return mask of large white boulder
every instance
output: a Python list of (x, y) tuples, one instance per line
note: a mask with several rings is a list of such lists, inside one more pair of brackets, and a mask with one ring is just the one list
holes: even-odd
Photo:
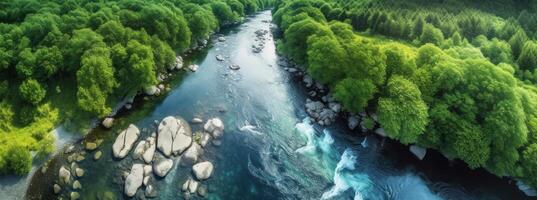
[(132, 167), (130, 172), (125, 181), (124, 193), (129, 197), (133, 197), (136, 193), (139, 187), (141, 187), (143, 183), (144, 173), (144, 165), (142, 164), (134, 164)]
[(160, 123), (158, 127), (157, 148), (166, 156), (176, 155), (180, 155), (184, 151), (191, 145), (192, 141), (192, 134), (191, 129), (187, 122), (182, 119), (178, 119), (170, 116), (163, 119)]
[(195, 175), (198, 180), (205, 180), (209, 178), (212, 174), (214, 167), (212, 163), (207, 161), (199, 163), (198, 163), (193, 166), (193, 170)]
[(116, 139), (112, 147), (114, 156), (117, 158), (124, 158), (132, 148), (134, 143), (135, 143), (139, 136), (140, 132), (140, 131), (135, 125), (131, 124), (130, 124), (128, 128), (121, 132), (117, 138)]
[(199, 156), (202, 154), (203, 150), (200, 145), (195, 142), (193, 142), (191, 146), (185, 152), (182, 156), (181, 161), (181, 165), (182, 165), (186, 166), (195, 164), (197, 161)]
[(212, 118), (207, 121), (204, 126), (204, 130), (210, 133), (214, 138), (218, 138), (222, 136), (223, 134), (224, 129), (224, 125), (222, 121), (218, 118)]
[(152, 161), (154, 153), (156, 149), (156, 145), (155, 138), (153, 137), (149, 137), (145, 140), (140, 141), (134, 150), (133, 154), (133, 158), (136, 159), (142, 159), (145, 163), (149, 163)]
[(156, 161), (153, 165), (153, 170), (156, 175), (160, 177), (165, 177), (172, 168), (173, 166), (173, 160), (171, 159), (163, 158), (165, 159), (160, 159)]

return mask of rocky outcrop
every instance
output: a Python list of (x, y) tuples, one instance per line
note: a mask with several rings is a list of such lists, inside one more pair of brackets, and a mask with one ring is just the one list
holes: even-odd
[(218, 118), (215, 118), (208, 120), (204, 126), (204, 130), (212, 135), (215, 139), (219, 138), (223, 135), (224, 131), (224, 125), (222, 121)]
[(181, 165), (186, 166), (192, 165), (196, 163), (198, 159), (198, 158), (203, 152), (203, 150), (199, 144), (195, 142), (193, 142), (191, 146), (185, 152), (182, 156), (181, 161)]
[(194, 165), (192, 169), (193, 169), (194, 174), (198, 180), (204, 180), (209, 179), (212, 174), (214, 167), (212, 163), (207, 161), (199, 163), (198, 163)]
[(158, 127), (157, 147), (164, 155), (168, 157), (172, 155), (180, 155), (184, 151), (191, 145), (192, 141), (192, 134), (191, 129), (187, 122), (182, 119), (178, 119), (174, 117), (168, 116), (161, 121)]
[(138, 189), (138, 188), (142, 186), (144, 176), (143, 171), (144, 173), (143, 166), (145, 165), (139, 164), (134, 164), (132, 167), (130, 172), (127, 177), (125, 181), (124, 192), (128, 197), (133, 197), (136, 193)]
[(161, 177), (165, 177), (172, 168), (174, 163), (172, 159), (165, 158), (161, 158), (161, 159), (156, 160), (154, 164), (153, 165), (153, 171), (157, 176)]
[(112, 146), (114, 156), (117, 158), (124, 158), (128, 153), (131, 149), (133, 145), (139, 137), (140, 131), (135, 125), (131, 124), (130, 124), (128, 128), (121, 132), (117, 138)]
[(338, 104), (332, 104), (331, 103), (332, 107), (326, 107), (324, 103), (320, 101), (313, 101), (309, 99), (307, 99), (305, 106), (306, 107), (306, 111), (310, 117), (312, 117), (315, 121), (321, 125), (329, 125), (336, 121), (335, 120), (338, 114), (339, 110), (341, 106)]

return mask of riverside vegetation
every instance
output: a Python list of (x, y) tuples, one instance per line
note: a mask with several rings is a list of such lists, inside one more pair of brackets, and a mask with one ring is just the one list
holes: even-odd
[[(134, 95), (139, 91), (158, 82), (158, 76), (176, 64), (176, 54), (181, 54), (196, 46), (221, 27), (242, 21), (244, 16), (271, 5), (272, 0), (153, 0), (149, 1), (133, 0), (104, 1), (74, 0), (62, 1), (58, 0), (7, 0), (0, 3), (0, 174), (26, 174), (30, 169), (34, 158), (40, 158), (53, 151), (54, 136), (48, 132), (61, 123), (80, 130), (89, 124), (90, 119), (105, 117), (112, 111), (112, 107), (125, 97)], [(30, 152), (37, 153), (33, 159)]]
[(391, 0), (358, 0), (354, 1), (334, 0), (300, 0), (277, 2), (273, 19), (281, 30), (282, 38), (278, 43), (278, 49), (303, 68), (316, 81), (329, 86), (334, 97), (351, 113), (367, 112), (371, 116), (376, 113), (381, 127), (385, 129), (387, 136), (404, 144), (416, 144), (422, 147), (437, 149), (450, 159), (461, 159), (472, 169), (483, 168), (500, 177), (507, 176), (522, 180), (533, 187), (537, 187), (537, 86), (537, 7), (537, 2), (521, 0), (497, 0), (484, 2), (475, 0), (426, 1), (422, 0), (399, 1)]

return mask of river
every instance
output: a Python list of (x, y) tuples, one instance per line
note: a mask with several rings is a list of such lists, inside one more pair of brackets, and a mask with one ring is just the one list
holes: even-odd
[[(142, 129), (141, 138), (148, 137), (154, 129), (154, 120), (160, 121), (167, 116), (180, 116), (188, 120), (198, 116), (204, 119), (219, 117), (224, 121), (226, 129), (220, 145), (208, 145), (202, 158), (215, 164), (215, 171), (209, 180), (201, 183), (208, 188), (208, 199), (398, 199), (402, 200), (431, 199), (525, 199), (524, 195), (505, 179), (497, 178), (481, 170), (471, 171), (458, 162), (451, 164), (437, 153), (431, 151), (423, 161), (419, 161), (410, 154), (405, 147), (392, 141), (382, 142), (374, 136), (363, 137), (360, 133), (348, 130), (345, 123), (340, 121), (331, 126), (323, 127), (310, 123), (304, 110), (307, 92), (305, 87), (277, 65), (278, 58), (272, 36), (270, 35), (262, 52), (253, 54), (251, 47), (258, 29), (269, 30), (271, 15), (269, 10), (250, 17), (241, 25), (224, 31), (226, 42), (213, 41), (212, 46), (186, 61), (199, 64), (198, 72), (190, 72), (183, 77), (178, 74), (171, 83), (171, 92), (148, 102), (138, 98), (133, 110), (119, 115), (112, 130), (96, 129), (88, 136), (105, 140), (99, 148), (104, 153), (101, 159), (94, 161), (90, 152), (79, 165), (87, 172), (80, 180), (82, 187), (79, 191), (82, 199), (102, 199), (106, 196), (123, 200), (121, 173), (129, 170), (134, 162), (130, 156), (122, 160), (112, 159), (111, 146), (119, 130), (123, 129), (131, 122)], [(52, 185), (56, 180), (59, 167), (67, 163), (61, 153), (51, 159), (46, 173), (36, 172), (27, 192), (28, 199), (53, 199)], [(157, 180), (156, 188), (158, 192), (156, 199), (181, 199), (181, 187), (191, 174), (191, 168), (176, 166), (165, 178)], [(228, 68), (229, 64), (238, 64), (241, 68), (235, 71)], [(216, 60), (215, 55), (223, 55), (226, 60), (222, 62)], [(194, 130), (201, 130), (201, 125), (190, 124)], [(64, 189), (61, 195), (67, 197), (69, 191)]]

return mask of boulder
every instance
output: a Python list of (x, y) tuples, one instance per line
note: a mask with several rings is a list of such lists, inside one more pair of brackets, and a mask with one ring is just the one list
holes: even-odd
[(208, 133), (204, 132), (201, 134), (200, 141), (200, 145), (203, 147), (205, 147), (209, 142), (211, 135)]
[(144, 174), (143, 164), (134, 164), (132, 167), (130, 172), (125, 181), (124, 192), (128, 197), (133, 197), (136, 193), (139, 187), (141, 187), (143, 182), (143, 172)]
[(196, 72), (198, 70), (199, 66), (194, 64), (193, 65), (189, 65), (189, 67), (188, 67), (191, 71)]
[(354, 115), (352, 115), (348, 117), (347, 122), (348, 127), (350, 130), (354, 130), (359, 124), (359, 118)]
[(231, 64), (233, 65), (229, 65), (229, 69), (234, 70), (239, 70), (240, 68), (241, 67), (237, 64)]
[(219, 61), (224, 61), (225, 60), (224, 56), (223, 56), (219, 54), (220, 55), (216, 55), (216, 59)]
[(199, 185), (199, 182), (196, 181), (191, 179), (188, 186), (188, 190), (190, 193), (194, 193), (196, 192)]
[(80, 196), (78, 192), (71, 192), (70, 195), (70, 199), (72, 200), (76, 200), (80, 198)]
[(427, 149), (414, 145), (411, 145), (409, 148), (410, 152), (414, 154), (419, 160), (423, 160), (427, 152)]
[(156, 175), (160, 177), (165, 177), (171, 169), (173, 166), (173, 161), (172, 159), (164, 158), (156, 161), (153, 165), (153, 170)]
[(224, 37), (218, 37), (218, 41), (221, 42), (227, 41), (226, 40), (226, 38)]
[(97, 144), (93, 142), (86, 142), (85, 147), (86, 150), (91, 151), (96, 149), (97, 148)]
[(61, 189), (60, 185), (56, 184), (54, 184), (53, 187), (54, 194), (59, 194), (61, 190)]
[(114, 156), (117, 158), (123, 158), (127, 155), (138, 138), (140, 133), (140, 131), (135, 125), (131, 124), (130, 124), (128, 128), (122, 131), (116, 139), (112, 147)]
[(153, 198), (157, 196), (157, 191), (155, 189), (153, 185), (147, 185), (145, 191), (145, 193), (144, 193), (146, 197), (151, 198)]
[(80, 168), (76, 168), (75, 171), (76, 176), (79, 177), (83, 177), (85, 173), (85, 171), (84, 170)]
[(208, 120), (204, 126), (204, 130), (210, 133), (214, 138), (218, 138), (222, 136), (223, 134), (224, 129), (224, 125), (222, 121), (218, 118), (214, 118), (209, 120)]
[(313, 84), (313, 80), (309, 75), (305, 75), (303, 78), (303, 82), (307, 85), (305, 86), (308, 87), (308, 88), (312, 86)]
[(67, 184), (71, 183), (70, 182), (71, 174), (71, 172), (64, 167), (63, 165), (59, 170), (59, 177), (60, 183)]
[(132, 155), (134, 159), (138, 159), (141, 158), (142, 154), (144, 153), (145, 149), (144, 149), (146, 142), (147, 141), (144, 140), (140, 141), (134, 149), (133, 153)]
[(144, 148), (144, 152), (142, 155), (142, 157), (145, 162), (145, 163), (149, 163), (152, 161), (154, 154), (156, 150), (156, 142), (154, 137), (149, 137), (146, 141)]
[(82, 189), (82, 186), (78, 180), (75, 180), (73, 183), (72, 189), (73, 188), (74, 190), (81, 189)]
[(102, 151), (98, 151), (94, 154), (94, 158), (93, 156), (94, 160), (99, 160), (100, 159), (102, 155)]
[(195, 117), (195, 118), (192, 119), (191, 122), (194, 123), (198, 124), (203, 122), (204, 121), (200, 118)]
[(108, 129), (112, 127), (113, 126), (114, 118), (109, 117), (105, 118), (102, 122), (103, 127), (104, 127)]
[[(124, 105), (125, 109), (129, 110), (133, 107), (132, 106), (131, 104), (125, 104), (125, 107)], [(159, 90), (160, 92), (160, 89)]]
[(146, 87), (144, 90), (144, 92), (145, 94), (150, 96), (155, 95), (157, 94), (159, 90), (158, 87), (153, 85), (153, 86)]
[(145, 177), (150, 176), (153, 171), (153, 167), (150, 165), (145, 165), (143, 169), (144, 171), (144, 175)]
[(212, 174), (214, 167), (212, 163), (208, 161), (203, 162), (199, 163), (198, 163), (193, 166), (193, 171), (195, 175), (198, 180), (205, 180), (209, 178)]
[(183, 68), (183, 58), (181, 56), (177, 56), (176, 59), (176, 67), (174, 68), (178, 69), (178, 70)]
[(342, 108), (341, 104), (333, 102), (330, 102), (329, 104), (329, 108), (336, 113), (339, 113), (341, 110), (341, 106)]
[(170, 116), (163, 119), (160, 123), (158, 127), (157, 147), (164, 155), (168, 157), (172, 155), (179, 155), (191, 145), (192, 141), (192, 134), (191, 129), (187, 122), (182, 119), (178, 119)]
[(196, 163), (198, 159), (198, 157), (202, 154), (203, 150), (199, 144), (195, 142), (185, 151), (185, 152), (182, 156), (181, 161), (181, 165), (186, 166), (192, 165)]

